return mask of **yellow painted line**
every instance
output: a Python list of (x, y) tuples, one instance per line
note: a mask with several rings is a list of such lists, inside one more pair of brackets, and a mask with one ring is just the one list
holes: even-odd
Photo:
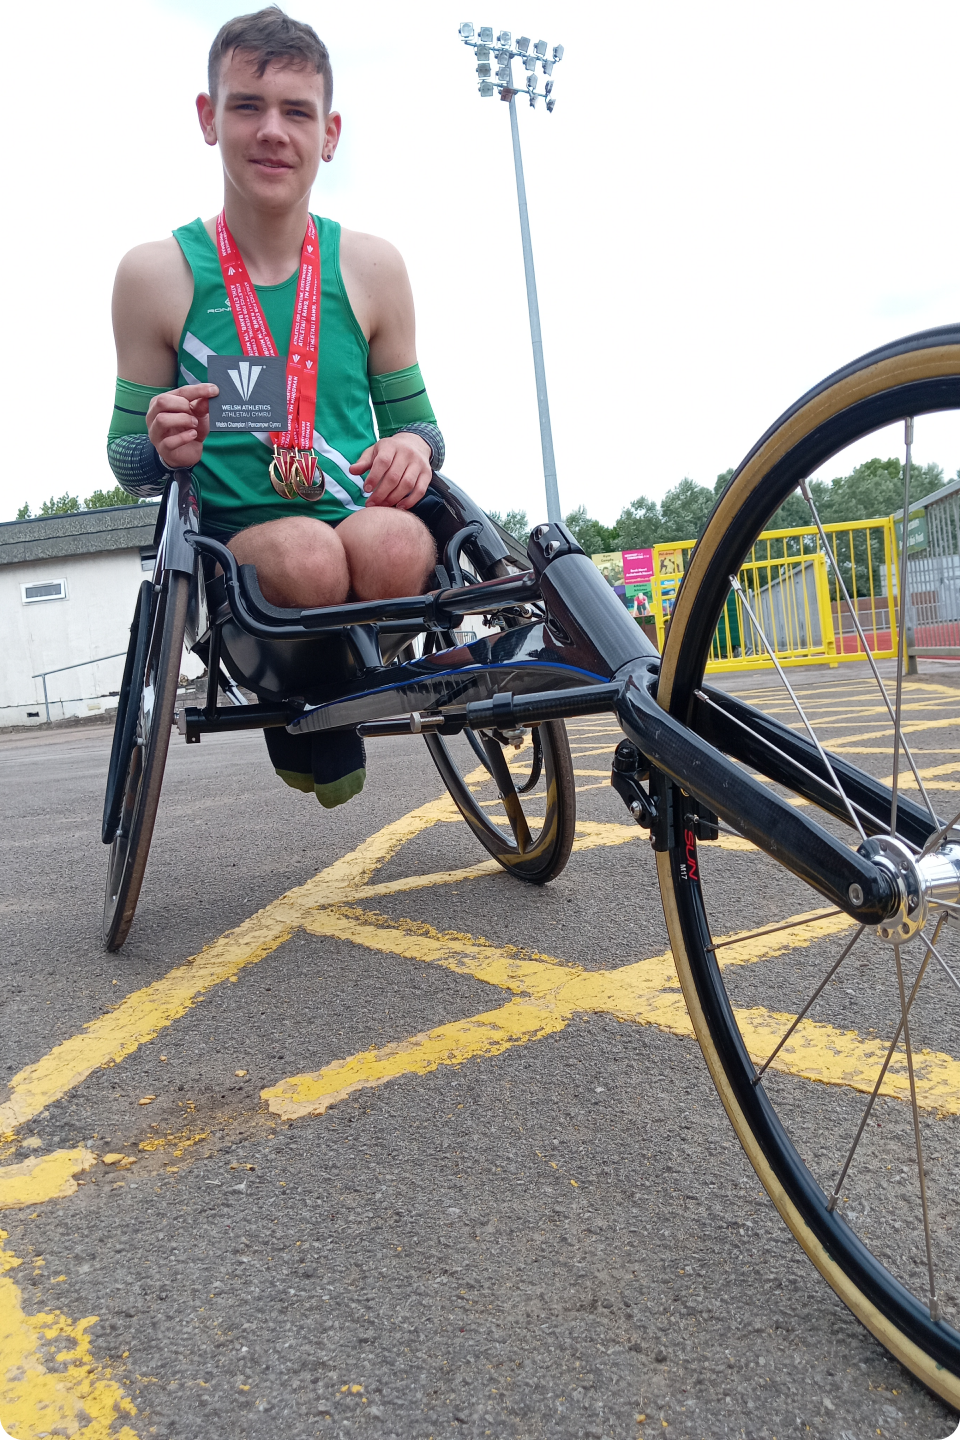
[(22, 1162), (0, 1168), (0, 1210), (25, 1207), (40, 1204), (55, 1198), (65, 1198), (78, 1190), (75, 1176), (91, 1168), (96, 1163), (97, 1155), (82, 1145), (72, 1150), (61, 1150), (30, 1158)]
[[(807, 1019), (801, 1022), (771, 1067), (811, 1081), (850, 1087), (864, 1093), (871, 1093), (890, 1042), (865, 1038), (852, 1030), (845, 1031)], [(924, 1049), (913, 1053), (918, 1104), (937, 1111), (941, 1116), (960, 1114), (960, 1063), (949, 1055)], [(760, 1064), (772, 1051), (795, 1017), (761, 1009), (739, 1009), (733, 1009), (743, 1038), (753, 1059)], [(909, 1078), (905, 1054), (901, 1048), (894, 1056), (879, 1091), (882, 1095), (910, 1102)]]
[(441, 1066), (498, 1054), (513, 1046), (565, 1028), (569, 1017), (529, 1002), (514, 1002), (499, 1009), (449, 1024), (398, 1043), (365, 1052), (332, 1064), (318, 1072), (293, 1077), (261, 1092), (272, 1113), (289, 1120), (323, 1113), (331, 1106), (362, 1089), (374, 1088), (402, 1075), (423, 1075)]
[[(670, 951), (615, 969), (588, 971), (548, 956), (528, 955), (511, 946), (495, 947), (481, 938), (437, 930), (426, 924), (374, 914), (342, 905), (317, 912), (304, 924), (307, 930), (373, 950), (442, 967), (513, 992), (518, 997), (502, 1007), (384, 1047), (374, 1047), (314, 1071), (290, 1077), (260, 1092), (272, 1112), (288, 1120), (309, 1114), (321, 1114), (347, 1096), (405, 1074), (425, 1074), (443, 1065), (459, 1065), (562, 1030), (576, 1013), (599, 1013), (640, 1024), (653, 1024), (680, 1036), (693, 1036)], [(798, 924), (771, 936), (721, 937), (734, 941), (718, 953), (722, 967), (752, 963), (802, 948), (852, 927), (850, 918), (811, 911), (794, 917)], [(833, 1063), (830, 1056), (841, 1043), (846, 1046), (844, 1071), (850, 1071), (855, 1047), (853, 1035), (822, 1025), (817, 1033), (823, 1053), (814, 1063), (810, 1046), (798, 1070), (785, 1055), (780, 1066), (790, 1073), (806, 1074), (813, 1064), (826, 1074)], [(954, 1077), (949, 1075), (939, 1081), (938, 1108)], [(781, 1035), (791, 1019), (775, 1016), (770, 1021)], [(759, 1050), (764, 1059), (776, 1041)], [(960, 1078), (958, 1074), (955, 1099), (960, 1105)]]
[[(458, 869), (404, 877), (390, 882), (376, 882), (356, 887), (348, 897), (357, 900), (445, 884), (454, 884), (477, 878), (500, 876), (514, 884), (497, 860), (491, 860)], [(645, 838), (646, 832), (635, 825), (621, 825), (614, 822), (591, 822), (578, 820), (572, 850), (577, 852), (608, 846), (614, 846)]]
[(495, 946), (483, 939), (452, 931), (440, 932), (425, 923), (385, 916), (350, 906), (331, 906), (318, 911), (306, 918), (303, 927), (308, 933), (346, 940), (364, 948), (440, 966), (516, 993), (537, 994), (555, 990), (559, 982), (558, 973), (579, 973), (580, 968), (546, 955), (527, 958), (527, 953), (514, 946)]
[(419, 808), (386, 827), (306, 883), (291, 890), (154, 983), (126, 997), (113, 1011), (87, 1024), (81, 1032), (54, 1048), (44, 1058), (20, 1071), (9, 1084), (10, 1098), (0, 1106), (0, 1135), (11, 1132), (82, 1082), (96, 1068), (118, 1063), (189, 1010), (202, 995), (245, 966), (261, 960), (286, 940), (312, 907), (345, 898), (409, 839), (437, 822), (457, 814), (450, 798), (444, 797)]
[(112, 1377), (112, 1371), (94, 1361), (88, 1331), (99, 1317), (93, 1316), (74, 1322), (57, 1310), (30, 1315), (24, 1310), (22, 1293), (10, 1275), (23, 1263), (3, 1246), (9, 1235), (0, 1229), (0, 1422), (16, 1440), (32, 1440), (41, 1434), (75, 1437), (79, 1440), (139, 1440), (135, 1431), (125, 1424), (116, 1429), (119, 1419), (138, 1414), (135, 1406)]

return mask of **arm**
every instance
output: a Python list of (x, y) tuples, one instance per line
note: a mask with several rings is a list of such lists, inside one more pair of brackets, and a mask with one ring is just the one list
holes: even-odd
[[(341, 268), (350, 301), (369, 341), (369, 374), (378, 376), (416, 365), (415, 322), (412, 292), (404, 263), (398, 251), (385, 241), (356, 232), (344, 231), (341, 238)], [(382, 505), (410, 510), (423, 497), (432, 476), (432, 451), (430, 443), (420, 435), (401, 430), (369, 446), (350, 469), (357, 476), (369, 471), (364, 486), (368, 505)]]
[(209, 398), (218, 393), (215, 386), (205, 384), (176, 388), (178, 339), (193, 297), (193, 276), (178, 244), (173, 238), (136, 247), (124, 257), (118, 269), (113, 296), (113, 319), (118, 361), (118, 376), (142, 389), (145, 397), (153, 391), (145, 416), (146, 430), (164, 468), (188, 467), (198, 463), (209, 427), (207, 415)]

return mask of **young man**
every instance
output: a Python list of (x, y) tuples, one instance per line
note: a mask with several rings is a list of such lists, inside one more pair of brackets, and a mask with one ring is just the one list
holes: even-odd
[[(197, 96), (197, 111), (205, 142), (220, 148), (225, 178), (222, 216), (182, 226), (170, 238), (137, 247), (124, 257), (117, 273), (113, 309), (119, 381), (107, 453), (118, 480), (136, 495), (160, 493), (170, 469), (192, 467), (199, 485), (202, 531), (228, 544), (241, 564), (254, 564), (264, 597), (281, 606), (310, 607), (421, 592), (436, 560), (432, 536), (412, 512), (443, 460), (443, 443), (416, 363), (413, 301), (402, 258), (389, 243), (309, 214), (309, 195), (321, 163), (333, 161), (342, 121), (332, 107), (332, 75), (327, 50), (313, 30), (272, 7), (224, 24), (210, 49), (208, 92)], [(220, 393), (204, 376), (211, 355), (239, 355), (286, 356), (288, 402), (296, 396), (288, 432), (210, 434), (209, 401)], [(281, 778), (332, 807), (358, 792), (365, 778), (362, 743), (354, 735), (314, 740), (268, 729), (264, 737)], [(301, 317), (320, 316), (312, 341)], [(371, 397), (380, 439), (371, 422)], [(319, 251), (319, 281), (312, 256)]]

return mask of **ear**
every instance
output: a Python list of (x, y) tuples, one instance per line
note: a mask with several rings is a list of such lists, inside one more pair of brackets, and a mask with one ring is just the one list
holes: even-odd
[(215, 108), (210, 96), (204, 92), (196, 97), (196, 104), (199, 122), (206, 143), (211, 146), (216, 146), (218, 142), (215, 120)]
[(326, 117), (324, 124), (324, 135), (322, 147), (322, 158), (326, 163), (333, 159), (340, 138), (342, 125), (341, 114), (331, 111)]

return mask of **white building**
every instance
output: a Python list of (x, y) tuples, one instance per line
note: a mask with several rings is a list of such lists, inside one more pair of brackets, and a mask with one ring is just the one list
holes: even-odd
[[(123, 506), (0, 524), (0, 728), (99, 712), (116, 707), (133, 613), (141, 582), (152, 572), (155, 554), (154, 531), (158, 509), (157, 505)], [(42, 673), (47, 671), (45, 702)]]

